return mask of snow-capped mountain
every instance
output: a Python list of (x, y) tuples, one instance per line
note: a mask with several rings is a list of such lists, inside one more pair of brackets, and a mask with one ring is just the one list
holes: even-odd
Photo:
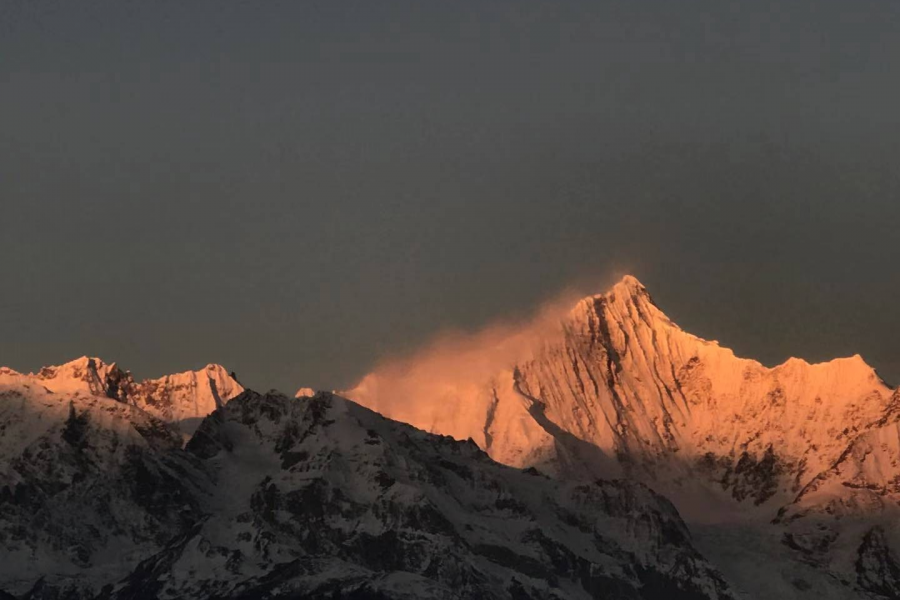
[(888, 387), (859, 356), (813, 365), (795, 358), (771, 369), (683, 331), (660, 310), (637, 279), (627, 277), (607, 293), (586, 298), (562, 313), (543, 314), (525, 327), (498, 327), (471, 339), (449, 339), (403, 362), (384, 365), (346, 394), (352, 400), (303, 388), (292, 398), (246, 390), (220, 366), (139, 382), (113, 364), (89, 357), (27, 375), (0, 369), (0, 599), (303, 598), (741, 598), (900, 599), (900, 391)]
[(110, 397), (110, 375), (115, 369), (90, 359), (43, 371), (36, 376), (24, 376), (6, 369), (0, 372), (0, 546), (3, 558), (0, 562), (0, 589), (21, 594), (43, 580), (50, 588), (60, 582), (76, 597), (93, 597), (97, 581), (117, 580), (130, 572), (134, 564), (201, 516), (196, 486), (202, 486), (204, 474), (195, 460), (181, 450), (183, 440), (172, 427), (139, 408)]
[(730, 598), (725, 582), (691, 546), (688, 532), (671, 504), (641, 485), (622, 482), (574, 483), (561, 487), (544, 476), (499, 466), (472, 444), (432, 435), (387, 419), (356, 404), (325, 392), (298, 400), (281, 395), (246, 392), (204, 421), (185, 450), (206, 463), (216, 482), (210, 502), (210, 517), (145, 563), (113, 591), (112, 598), (134, 598), (150, 589), (164, 597), (295, 598), (595, 598), (613, 594), (623, 598), (677, 597), (690, 598)]
[(98, 358), (82, 357), (59, 366), (45, 367), (35, 374), (20, 374), (8, 368), (0, 368), (0, 385), (16, 385), (22, 387), (41, 387), (54, 393), (76, 396), (105, 396), (140, 408), (144, 411), (165, 421), (176, 425), (178, 429), (189, 435), (203, 418), (245, 390), (233, 374), (229, 374), (222, 366), (211, 364), (200, 370), (184, 372), (136, 382), (130, 372), (121, 370), (115, 363), (106, 363)]
[[(813, 365), (796, 358), (772, 369), (683, 331), (662, 312), (636, 278), (626, 277), (608, 293), (583, 299), (549, 328), (544, 321), (464, 347), (465, 364), (480, 365), (473, 369), (459, 368), (459, 358), (434, 349), (371, 374), (345, 395), (381, 413), (432, 432), (473, 440), (499, 463), (535, 468), (564, 480), (622, 476), (644, 481), (672, 499), (689, 521), (717, 535), (723, 527), (769, 528), (768, 521), (777, 520), (777, 541), (797, 551), (791, 556), (804, 564), (812, 562), (840, 582), (834, 594), (900, 589), (900, 571), (889, 550), (874, 576), (856, 559), (872, 547), (897, 548), (893, 544), (898, 470), (898, 397), (859, 356)], [(805, 580), (791, 581), (791, 594), (824, 594)], [(854, 529), (834, 523), (843, 514), (852, 512), (861, 524)], [(497, 358), (497, 348), (508, 345), (510, 339), (517, 341), (520, 351)], [(815, 544), (815, 562), (801, 546)], [(746, 588), (752, 592), (758, 583), (747, 577)], [(397, 397), (397, 391), (414, 392), (409, 398)], [(830, 536), (840, 537), (840, 544), (826, 543)], [(813, 535), (808, 528), (828, 533)]]
[(0, 544), (0, 593), (28, 599), (245, 598), (544, 598), (645, 598), (732, 599), (723, 577), (693, 548), (690, 534), (672, 504), (643, 486), (632, 482), (574, 482), (561, 486), (537, 472), (525, 472), (496, 464), (474, 444), (425, 433), (325, 392), (302, 398), (245, 391), (208, 415), (184, 448), (178, 430), (113, 390), (122, 380), (114, 366), (90, 359), (28, 376), (4, 370), (0, 376)]
[(227, 372), (222, 366), (211, 364), (200, 370), (183, 372), (156, 379), (145, 380), (136, 384), (129, 390), (128, 401), (148, 412), (168, 422), (178, 425), (179, 430), (187, 434), (192, 433), (203, 418), (244, 391), (234, 375)]

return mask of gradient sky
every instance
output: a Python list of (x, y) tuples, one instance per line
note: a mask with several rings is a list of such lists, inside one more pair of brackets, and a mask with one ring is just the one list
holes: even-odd
[(900, 3), (891, 1), (741, 2), (293, 2), (8, 2), (0, 5), (0, 362), (26, 372), (85, 354), (102, 356), (147, 377), (221, 362), (255, 388), (346, 387), (382, 358), (409, 351), (446, 327), (474, 330), (498, 318), (523, 316), (567, 286), (599, 293), (618, 275), (631, 271), (647, 285), (662, 308), (683, 327), (771, 365), (793, 354), (815, 361), (859, 352), (891, 383), (900, 379)]

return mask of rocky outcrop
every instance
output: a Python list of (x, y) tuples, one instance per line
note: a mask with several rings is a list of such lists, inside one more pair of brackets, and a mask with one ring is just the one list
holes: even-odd
[(870, 529), (865, 535), (859, 547), (857, 559), (855, 564), (858, 583), (865, 590), (884, 598), (900, 598), (900, 562), (887, 542), (884, 530), (878, 527)]

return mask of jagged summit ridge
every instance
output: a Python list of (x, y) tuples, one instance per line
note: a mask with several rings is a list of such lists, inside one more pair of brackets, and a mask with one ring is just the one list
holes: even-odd
[(68, 396), (91, 396), (104, 397), (135, 406), (165, 421), (179, 425), (188, 431), (204, 417), (245, 390), (233, 375), (220, 365), (210, 364), (203, 369), (167, 375), (160, 378), (135, 381), (130, 372), (120, 369), (115, 362), (109, 363), (99, 358), (84, 356), (61, 365), (44, 367), (35, 373), (22, 374), (5, 367), (0, 370), (0, 386), (15, 386), (19, 388), (37, 386), (56, 394)]
[(182, 424), (182, 430), (191, 430), (201, 419), (244, 391), (243, 386), (222, 366), (212, 364), (201, 370), (184, 372), (142, 382), (135, 387), (134, 402), (149, 412), (169, 422)]
[[(395, 373), (376, 371), (347, 395), (369, 407), (422, 428), (462, 439), (470, 437), (500, 462), (521, 466), (537, 465), (551, 472), (580, 471), (582, 475), (620, 475), (638, 465), (646, 469), (675, 460), (694, 468), (699, 461), (717, 471), (735, 466), (744, 454), (762, 459), (772, 447), (796, 479), (791, 485), (754, 492), (732, 482), (734, 493), (742, 498), (749, 494), (763, 502), (776, 495), (785, 502), (837, 458), (852, 436), (880, 418), (893, 392), (859, 356), (813, 365), (796, 358), (770, 369), (754, 360), (739, 358), (729, 349), (687, 333), (660, 310), (645, 287), (634, 277), (626, 276), (607, 293), (586, 297), (560, 318), (556, 329), (541, 331), (541, 341), (491, 373), (458, 371), (453, 385), (437, 387), (444, 380), (427, 375), (442, 368), (440, 361), (417, 363), (415, 357)], [(394, 390), (415, 390), (411, 407), (392, 395)], [(573, 451), (582, 441), (599, 453), (595, 460), (583, 461), (584, 447)]]
[[(663, 328), (673, 328), (699, 343), (717, 346), (736, 357), (733, 350), (722, 346), (718, 340), (706, 340), (683, 330), (659, 308), (646, 286), (633, 275), (626, 275), (607, 292), (585, 297), (579, 300), (567, 316), (575, 322), (593, 319), (605, 314), (608, 320), (620, 324), (625, 321), (637, 318), (643, 320), (645, 324), (655, 330)], [(875, 369), (868, 364), (859, 353), (846, 357), (837, 357), (828, 361), (812, 363), (800, 357), (790, 357), (780, 364), (768, 368), (773, 369), (797, 363), (808, 366), (823, 366), (850, 363), (868, 373), (875, 373)], [(740, 359), (763, 366), (759, 362), (751, 358)]]

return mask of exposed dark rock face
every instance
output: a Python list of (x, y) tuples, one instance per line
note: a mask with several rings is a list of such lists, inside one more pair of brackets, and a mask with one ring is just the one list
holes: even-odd
[(880, 528), (873, 528), (867, 532), (859, 549), (856, 564), (857, 580), (860, 587), (881, 597), (895, 599), (900, 597), (900, 563), (890, 548), (885, 538), (885, 532)]
[(710, 452), (704, 455), (698, 462), (698, 472), (719, 482), (723, 490), (730, 491), (732, 498), (739, 502), (750, 499), (757, 507), (772, 498), (776, 494), (783, 473), (789, 469), (770, 446), (760, 456), (745, 450), (738, 457), (730, 456), (717, 456)]

